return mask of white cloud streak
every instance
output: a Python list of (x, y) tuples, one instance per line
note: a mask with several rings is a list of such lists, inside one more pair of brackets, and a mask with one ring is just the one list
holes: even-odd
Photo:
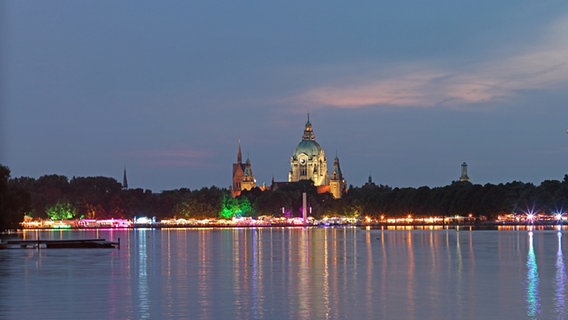
[(400, 68), (383, 77), (364, 75), (355, 80), (349, 75), (349, 83), (337, 84), (337, 76), (334, 80), (335, 84), (315, 86), (292, 98), (293, 103), (312, 108), (331, 107), (351, 109), (375, 106), (412, 107), (461, 106), (474, 103), (485, 103), (514, 97), (519, 90), (557, 89), (568, 81), (568, 15), (564, 18), (552, 24), (544, 35), (532, 45), (527, 45), (510, 55), (481, 62), (463, 65), (456, 69), (415, 62), (410, 63), (411, 67)]

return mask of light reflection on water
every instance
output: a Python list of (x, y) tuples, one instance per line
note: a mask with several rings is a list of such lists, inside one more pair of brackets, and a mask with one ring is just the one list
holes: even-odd
[(43, 231), (29, 231), (21, 235), (29, 239), (121, 238), (122, 249), (0, 250), (0, 319), (312, 319), (537, 319), (563, 319), (566, 315), (566, 274), (563, 251), (563, 230), (529, 230), (478, 231), (445, 229), (433, 230), (366, 230), (354, 228), (248, 228), (244, 229), (203, 229)]
[(540, 312), (539, 280), (538, 269), (536, 258), (534, 251), (533, 244), (533, 231), (529, 231), (529, 247), (527, 259), (527, 309), (528, 307), (527, 314), (530, 319), (536, 319)]
[(562, 232), (557, 232), (558, 244), (557, 252), (556, 257), (556, 279), (555, 277), (556, 285), (556, 292), (554, 301), (555, 303), (555, 309), (557, 313), (557, 319), (565, 319), (565, 303), (566, 295), (565, 297), (566, 281), (566, 274), (563, 255), (562, 250)]
[(137, 278), (138, 292), (138, 305), (137, 309), (139, 313), (139, 319), (150, 319), (150, 311), (148, 287), (148, 263), (146, 235), (147, 230), (141, 229), (137, 234), (135, 239), (137, 242), (138, 254), (134, 256), (135, 260), (135, 264), (137, 264), (137, 271), (138, 280)]

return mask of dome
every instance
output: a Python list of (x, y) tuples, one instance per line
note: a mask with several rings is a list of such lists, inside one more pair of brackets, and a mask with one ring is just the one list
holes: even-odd
[(322, 149), (320, 145), (314, 140), (302, 140), (297, 146), (293, 156), (293, 159), (297, 159), (299, 155), (303, 153), (307, 155), (309, 159), (312, 159), (317, 156), (322, 152)]

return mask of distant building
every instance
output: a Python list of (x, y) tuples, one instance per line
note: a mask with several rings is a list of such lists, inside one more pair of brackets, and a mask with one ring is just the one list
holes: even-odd
[(231, 190), (233, 198), (239, 196), (243, 190), (250, 190), (256, 187), (256, 181), (253, 174), (250, 160), (248, 156), (245, 163), (242, 162), (242, 156), (241, 147), (239, 141), (237, 156), (237, 162), (233, 164), (233, 170), (232, 179), (233, 181)]
[(368, 179), (368, 180), (363, 186), (365, 187), (369, 187), (376, 186), (372, 179), (372, 177), (370, 173)]
[(459, 181), (462, 182), (470, 182), (470, 179), (468, 175), (468, 166), (466, 162), (463, 162), (461, 166), (461, 175)]

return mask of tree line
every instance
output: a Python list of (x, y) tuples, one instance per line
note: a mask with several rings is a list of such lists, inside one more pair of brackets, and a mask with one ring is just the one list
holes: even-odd
[(10, 178), (10, 169), (0, 165), (0, 229), (17, 228), (25, 215), (35, 218), (69, 219), (74, 218), (91, 218), (95, 219), (116, 218), (132, 218), (138, 216), (156, 217), (156, 219), (173, 218), (229, 218), (234, 215), (251, 216), (267, 215), (293, 217), (301, 217), (302, 193), (307, 192), (310, 215), (318, 219), (326, 215), (386, 217), (401, 217), (411, 214), (416, 217), (465, 215), (482, 216), (492, 219), (503, 213), (525, 213), (531, 211), (537, 212), (554, 213), (568, 209), (568, 174), (561, 180), (545, 180), (539, 185), (515, 181), (507, 183), (482, 185), (465, 182), (455, 182), (443, 187), (394, 188), (389, 186), (370, 183), (358, 187), (350, 186), (342, 199), (334, 199), (329, 193), (319, 194), (311, 181), (281, 184), (276, 188), (265, 190), (258, 188), (243, 192), (237, 199), (230, 198), (230, 190), (213, 186), (192, 190), (184, 188), (157, 193), (142, 189), (124, 189), (116, 179), (107, 177), (67, 177), (55, 174), (45, 175), (36, 179), (27, 177)]

